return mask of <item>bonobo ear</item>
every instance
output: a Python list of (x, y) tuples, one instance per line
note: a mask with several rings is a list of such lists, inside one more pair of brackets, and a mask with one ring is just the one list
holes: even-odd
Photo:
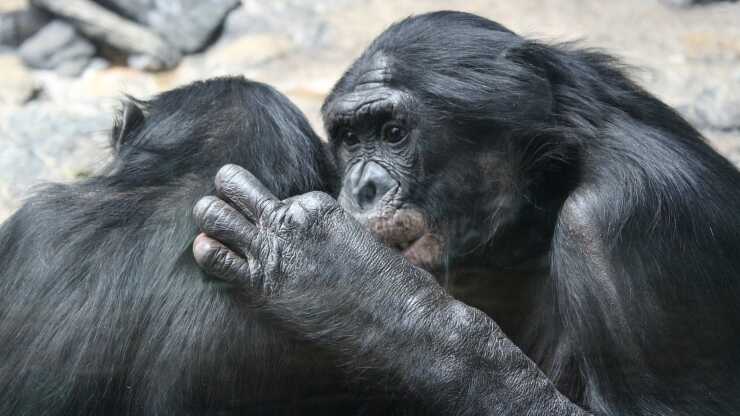
[(132, 97), (128, 97), (123, 103), (122, 107), (114, 124), (112, 132), (112, 147), (117, 153), (126, 143), (126, 141), (133, 137), (133, 132), (143, 125), (145, 118), (144, 112), (141, 108), (138, 101)]

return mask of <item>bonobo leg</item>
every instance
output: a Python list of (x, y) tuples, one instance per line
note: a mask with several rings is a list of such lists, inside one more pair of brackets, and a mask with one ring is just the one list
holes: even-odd
[(278, 199), (249, 172), (236, 166), (230, 165), (221, 169), (216, 178), (216, 187), (226, 201), (208, 196), (195, 205), (194, 216), (204, 233), (197, 238), (194, 247), (195, 260), (210, 273), (240, 285), (261, 299), (273, 314), (323, 345), (332, 346), (349, 362), (348, 368), (369, 370), (396, 382), (398, 387), (440, 414), (553, 415), (582, 415), (586, 413), (562, 396), (532, 361), (513, 344), (493, 321), (480, 311), (452, 299), (429, 273), (413, 266), (404, 258), (375, 239), (327, 194), (310, 193), (284, 200)]

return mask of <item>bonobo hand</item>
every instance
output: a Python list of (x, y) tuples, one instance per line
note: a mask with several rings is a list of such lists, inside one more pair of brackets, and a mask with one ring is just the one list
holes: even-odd
[(344, 211), (332, 197), (320, 192), (313, 192), (280, 201), (251, 173), (236, 165), (226, 165), (216, 175), (216, 189), (230, 204), (216, 197), (204, 197), (194, 207), (194, 217), (203, 233), (196, 238), (193, 248), (196, 261), (210, 274), (247, 288), (251, 294), (268, 298), (278, 296), (284, 292), (307, 291), (356, 284), (359, 277), (376, 278), (390, 274), (392, 268), (410, 268), (402, 257), (377, 241), (356, 221)]
[[(210, 274), (232, 282), (264, 301), (265, 308), (305, 336), (335, 350), (347, 363), (347, 371), (376, 371), (374, 379), (396, 381), (396, 386), (430, 407), (430, 413), (454, 414), (580, 415), (585, 413), (562, 396), (529, 359), (509, 340), (492, 320), (479, 311), (452, 299), (429, 274), (413, 266), (400, 255), (378, 242), (352, 218), (329, 195), (314, 192), (280, 201), (251, 174), (238, 166), (227, 165), (218, 172), (216, 182), (217, 190), (229, 203), (214, 197), (205, 197), (196, 204), (194, 216), (204, 234), (197, 236), (193, 248), (196, 260)], [(386, 388), (392, 388), (392, 383), (383, 383)]]

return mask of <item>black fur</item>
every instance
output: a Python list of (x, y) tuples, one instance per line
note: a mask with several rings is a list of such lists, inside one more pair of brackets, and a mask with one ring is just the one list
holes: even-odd
[[(406, 19), (381, 34), (339, 81), (324, 106), (324, 115), (341, 170), (359, 160), (379, 160), (400, 183), (402, 198), (392, 204), (419, 206), (446, 237), (450, 291), (473, 266), (476, 284), (490, 286), (460, 294), (461, 298), (486, 310), (569, 398), (600, 415), (715, 415), (740, 413), (740, 286), (740, 173), (678, 114), (630, 80), (621, 65), (608, 55), (567, 44), (549, 45), (527, 40), (484, 18), (459, 12), (436, 12)], [(367, 118), (384, 111), (410, 126), (405, 152), (389, 161)], [(369, 132), (363, 149), (356, 151), (343, 142), (348, 128)], [(477, 407), (472, 403), (458, 403), (458, 410)], [(543, 258), (544, 268), (531, 267)]]
[(128, 100), (113, 133), (114, 160), (105, 173), (75, 184), (45, 186), (0, 228), (0, 415), (163, 414), (303, 414), (331, 410), (341, 412), (358, 407), (326, 354), (289, 339), (245, 300), (215, 281), (208, 281), (192, 259), (191, 242), (197, 231), (191, 217), (192, 206), (201, 196), (212, 193), (214, 172), (228, 162), (248, 167), (281, 198), (313, 190), (331, 191), (332, 166), (320, 142), (302, 115), (287, 99), (269, 87), (239, 78), (225, 78), (196, 83), (161, 95), (149, 101)]
[[(572, 401), (601, 415), (720, 415), (740, 412), (740, 316), (738, 278), (740, 271), (740, 173), (675, 112), (633, 83), (615, 61), (602, 53), (529, 41), (488, 20), (462, 13), (441, 12), (409, 18), (385, 31), (341, 79), (325, 105), (325, 116), (335, 154), (342, 156), (338, 127), (354, 121), (356, 115), (338, 114), (342, 97), (352, 94), (382, 53), (390, 78), (362, 88), (388, 87), (411, 97), (400, 110), (415, 123), (414, 158), (384, 165), (402, 165), (410, 190), (406, 197), (449, 233), (448, 257), (453, 291), (457, 279), (474, 267), (477, 280), (495, 287), (475, 294), (486, 299), (481, 306)], [(240, 164), (259, 176), (280, 198), (314, 189), (331, 190), (332, 170), (317, 140), (297, 111), (272, 90), (234, 78), (197, 84), (127, 108), (113, 137), (118, 153), (108, 173), (76, 185), (47, 187), (4, 224), (0, 236), (0, 414), (166, 413), (310, 412), (336, 404), (336, 409), (370, 411), (370, 407), (355, 402), (344, 380), (332, 373), (332, 356), (290, 341), (242, 297), (204, 280), (191, 258), (190, 243), (195, 233), (189, 210), (200, 196), (211, 193), (213, 173), (224, 163)], [(434, 368), (444, 371), (439, 380), (428, 377), (430, 369), (417, 367), (435, 347), (388, 342), (375, 336), (349, 340), (373, 354), (372, 369), (390, 368), (424, 384), (405, 391), (426, 393), (419, 400), (457, 414), (485, 408), (497, 397), (539, 403), (527, 389), (504, 391), (495, 371), (485, 371), (486, 381), (463, 386), (468, 395), (456, 397), (460, 384), (429, 391), (447, 380), (469, 380), (485, 369), (478, 339), (456, 340), (456, 357), (481, 364)], [(321, 334), (331, 334), (347, 318), (303, 298), (317, 313), (306, 318), (334, 323)], [(367, 315), (389, 313), (384, 299), (348, 299), (366, 307)], [(444, 340), (451, 319), (440, 319), (429, 326)], [(372, 333), (373, 324), (350, 321), (352, 329)], [(486, 360), (512, 357), (489, 351)], [(316, 407), (297, 401), (314, 395)], [(364, 367), (347, 356), (348, 366)], [(544, 268), (529, 267), (544, 258)], [(509, 272), (522, 280), (501, 278)], [(343, 350), (339, 336), (332, 347)], [(404, 354), (389, 345), (403, 345)]]

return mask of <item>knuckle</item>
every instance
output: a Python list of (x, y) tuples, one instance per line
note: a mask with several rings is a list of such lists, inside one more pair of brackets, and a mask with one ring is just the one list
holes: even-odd
[[(284, 207), (277, 207), (274, 209), (264, 209), (267, 207), (262, 205), (261, 209), (263, 209), (262, 214), (259, 220), (259, 223), (266, 228), (271, 229), (280, 229), (284, 221), (285, 213)], [(258, 203), (259, 203), (265, 200), (259, 200)]]
[(245, 273), (247, 273), (252, 276), (256, 277), (261, 274), (261, 269), (258, 262), (254, 259), (249, 258), (245, 262), (243, 266), (245, 270)]
[(220, 247), (216, 247), (206, 254), (205, 263), (207, 267), (217, 270), (221, 270), (225, 268), (227, 264), (228, 260), (228, 252), (224, 248)]
[(263, 260), (263, 264), (268, 266), (274, 270), (279, 269), (283, 255), (283, 252), (279, 243), (279, 240), (273, 239), (268, 242), (264, 245), (264, 249), (260, 256)]
[(272, 201), (266, 198), (261, 197), (256, 201), (255, 205), (259, 213), (260, 212), (261, 212), (263, 216), (267, 216), (269, 217), (272, 213), (273, 215), (273, 206)]
[(306, 193), (297, 201), (304, 210), (307, 220), (306, 222), (314, 223), (323, 221), (337, 210), (339, 206), (335, 199), (325, 193), (317, 191)]
[(308, 212), (304, 207), (297, 203), (292, 203), (286, 207), (285, 212), (285, 219), (284, 221), (286, 226), (292, 228), (298, 228), (303, 226), (307, 224), (308, 220)]
[(227, 209), (225, 204), (217, 202), (211, 205), (209, 214), (205, 218), (205, 225), (209, 228), (215, 230), (220, 230), (224, 228), (228, 228), (231, 221), (230, 210)]
[(223, 183), (228, 182), (241, 172), (244, 169), (239, 166), (234, 164), (226, 164), (218, 170), (216, 176), (217, 182)]
[(237, 277), (241, 280), (251, 281), (254, 277), (248, 262), (243, 262), (236, 265), (236, 273)]
[(219, 169), (215, 179), (215, 184), (218, 191), (232, 198), (234, 197), (239, 198), (243, 197), (243, 188), (245, 184), (249, 183), (249, 178), (251, 175), (248, 171), (240, 166), (233, 164), (228, 164)]
[(302, 204), (309, 210), (319, 210), (328, 208), (333, 206), (337, 204), (335, 199), (329, 195), (323, 192), (317, 191), (313, 191), (303, 195), (301, 199)]
[(321, 220), (325, 222), (333, 222), (331, 223), (338, 222), (345, 217), (342, 216), (344, 212), (340, 206), (337, 203), (325, 206), (321, 213)]
[(205, 196), (198, 200), (195, 205), (193, 209), (193, 215), (198, 219), (202, 219), (209, 215), (212, 205), (219, 199), (213, 196)]
[(258, 262), (253, 259), (249, 259), (245, 262), (243, 271), (249, 278), (249, 285), (254, 289), (258, 289), (258, 290), (262, 288), (265, 277), (261, 267), (259, 266)]
[(290, 208), (293, 204), (280, 201), (277, 202), (269, 199), (261, 199), (257, 202), (260, 204), (259, 208), (261, 211), (259, 222), (263, 227), (273, 232), (278, 232), (286, 228), (290, 224), (291, 220), (289, 213)]

